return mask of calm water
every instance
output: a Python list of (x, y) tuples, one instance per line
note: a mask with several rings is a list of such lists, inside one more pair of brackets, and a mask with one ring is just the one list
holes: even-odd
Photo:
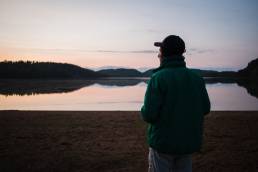
[[(146, 87), (146, 80), (138, 79), (120, 79), (118, 80), (100, 80), (96, 81), (70, 80), (56, 80), (42, 81), (38, 80), (30, 81), (24, 80), (20, 81), (8, 80), (9, 81), (2, 80), (0, 84), (0, 110), (59, 110), (138, 110), (141, 108)], [(258, 110), (258, 100), (257, 96), (249, 94), (246, 88), (238, 86), (236, 83), (218, 83), (207, 83), (206, 86), (211, 100), (212, 110)]]

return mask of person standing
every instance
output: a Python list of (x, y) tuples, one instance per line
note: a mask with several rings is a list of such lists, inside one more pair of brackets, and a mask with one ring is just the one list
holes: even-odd
[(141, 116), (144, 121), (148, 123), (147, 140), (149, 147), (149, 154), (148, 158), (149, 164), (149, 172), (180, 172), (192, 172), (192, 165), (191, 154), (200, 151), (202, 143), (203, 127), (204, 116), (210, 112), (210, 102), (203, 78), (192, 70), (186, 67), (185, 58), (182, 53), (185, 53), (185, 42), (178, 36), (174, 35), (170, 35), (161, 42), (155, 42), (154, 45), (160, 47), (158, 56), (160, 61), (160, 66), (154, 70), (150, 80), (149, 80), (144, 99), (144, 103), (141, 109)]

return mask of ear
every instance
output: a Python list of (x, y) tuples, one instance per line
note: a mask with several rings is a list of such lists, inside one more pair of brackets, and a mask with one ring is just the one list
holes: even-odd
[(160, 46), (159, 50), (162, 55), (163, 51), (161, 47)]
[(159, 52), (158, 57), (161, 58), (162, 58), (162, 53), (163, 55), (162, 50), (162, 48), (159, 48)]

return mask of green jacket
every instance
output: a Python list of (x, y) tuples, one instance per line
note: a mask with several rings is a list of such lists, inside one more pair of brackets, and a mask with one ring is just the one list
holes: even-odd
[(141, 109), (141, 115), (144, 121), (149, 122), (147, 138), (149, 146), (162, 153), (175, 154), (190, 154), (200, 150), (202, 142), (204, 116), (210, 112), (210, 103), (209, 99), (203, 78), (193, 71), (186, 67), (183, 56), (177, 56), (170, 58), (165, 58), (159, 68), (155, 69), (148, 84), (144, 100), (144, 104)]

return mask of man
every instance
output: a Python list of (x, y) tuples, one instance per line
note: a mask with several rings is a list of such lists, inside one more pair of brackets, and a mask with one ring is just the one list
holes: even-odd
[(204, 116), (210, 112), (210, 101), (206, 90), (204, 81), (201, 76), (186, 67), (183, 55), (185, 51), (185, 42), (178, 36), (170, 35), (161, 42), (157, 42), (153, 45), (160, 47), (160, 51), (158, 56), (160, 60), (160, 67), (154, 70), (146, 90), (143, 107), (141, 109), (141, 118), (149, 124), (148, 129), (147, 139), (149, 146), (149, 172), (162, 172), (177, 171), (188, 172), (192, 171), (191, 154), (200, 150), (202, 142), (203, 126), (203, 122)]

